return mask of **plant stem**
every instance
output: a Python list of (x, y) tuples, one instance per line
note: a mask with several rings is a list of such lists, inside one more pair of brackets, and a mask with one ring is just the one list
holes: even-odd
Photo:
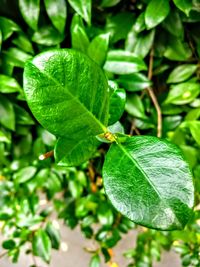
[[(152, 101), (157, 113), (157, 137), (161, 137), (162, 135), (162, 114), (161, 109), (158, 102), (154, 92), (152, 88), (150, 87), (148, 87), (147, 90)], [(152, 47), (150, 54), (149, 64), (148, 73), (148, 79), (151, 80), (152, 80), (153, 72), (153, 56), (154, 52)]]
[(53, 156), (54, 155), (54, 151), (52, 151), (54, 150), (50, 151), (46, 153), (39, 156), (40, 161), (41, 160), (44, 160), (48, 158)]
[(6, 251), (2, 252), (0, 255), (0, 259), (7, 255), (8, 252)]

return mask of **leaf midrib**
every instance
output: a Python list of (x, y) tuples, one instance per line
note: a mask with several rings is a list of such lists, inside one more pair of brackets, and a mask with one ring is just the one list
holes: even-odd
[[(49, 79), (51, 80), (60, 87), (64, 89), (67, 89), (67, 92), (66, 92), (73, 100), (77, 102), (94, 121), (102, 128), (103, 132), (106, 132), (107, 130), (106, 126), (101, 123), (85, 106), (82, 102), (80, 102), (79, 98), (75, 97), (68, 89), (69, 88), (65, 87), (57, 81), (57, 80), (50, 76), (45, 72), (41, 71), (41, 69), (39, 69), (36, 65), (31, 62), (29, 63), (36, 68), (40, 72)], [(65, 100), (64, 100), (61, 102), (65, 102)]]

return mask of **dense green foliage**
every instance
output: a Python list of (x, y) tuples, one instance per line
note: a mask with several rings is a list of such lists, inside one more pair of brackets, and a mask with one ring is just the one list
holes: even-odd
[[(51, 258), (51, 248), (59, 249), (61, 236), (51, 220), (53, 212), (71, 228), (80, 225), (83, 235), (96, 241), (97, 248), (92, 251), (90, 267), (100, 267), (100, 254), (104, 255), (105, 261), (114, 266), (111, 250), (129, 229), (140, 227), (136, 246), (123, 254), (131, 260), (128, 266), (151, 267), (154, 260), (160, 260), (162, 250), (173, 248), (181, 255), (183, 266), (200, 266), (200, 229), (199, 220), (200, 160), (199, 156), (200, 134), (200, 95), (199, 72), (200, 36), (198, 31), (200, 20), (200, 1), (192, 0), (142, 0), (138, 1), (112, 0), (95, 1), (87, 0), (61, 0), (57, 1), (49, 0), (19, 0), (19, 2), (5, 1), (0, 11), (0, 71), (0, 213), (1, 229), (5, 236), (3, 255), (8, 254), (13, 262), (17, 262), (21, 249), (31, 242), (31, 248), (26, 251), (40, 257), (48, 263)], [(163, 232), (138, 226), (135, 223), (152, 228), (166, 230), (182, 229), (186, 225), (182, 231)], [(195, 196), (193, 190), (193, 181), (195, 186)], [(194, 178), (192, 183), (191, 170)]]

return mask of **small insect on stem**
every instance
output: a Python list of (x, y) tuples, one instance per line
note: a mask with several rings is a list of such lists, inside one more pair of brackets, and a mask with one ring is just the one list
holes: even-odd
[(104, 135), (104, 136), (108, 141), (113, 142), (116, 140), (115, 136), (110, 132), (106, 132)]

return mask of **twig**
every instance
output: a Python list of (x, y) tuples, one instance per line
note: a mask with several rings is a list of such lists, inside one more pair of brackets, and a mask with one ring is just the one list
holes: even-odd
[[(147, 90), (152, 101), (156, 110), (157, 114), (157, 137), (161, 137), (162, 135), (162, 114), (161, 109), (159, 105), (156, 97), (152, 88), (150, 87), (148, 87)], [(149, 62), (148, 75), (148, 79), (151, 80), (153, 75), (153, 49), (151, 49)]]
[(131, 125), (130, 133), (129, 133), (131, 137), (135, 131), (136, 135), (140, 135), (140, 133), (138, 129), (136, 128), (135, 123), (133, 118)]
[(53, 156), (54, 155), (54, 151), (53, 150), (46, 153), (39, 156), (39, 160), (44, 160), (48, 158)]
[(7, 255), (8, 252), (6, 251), (2, 252), (0, 255), (0, 259)]

